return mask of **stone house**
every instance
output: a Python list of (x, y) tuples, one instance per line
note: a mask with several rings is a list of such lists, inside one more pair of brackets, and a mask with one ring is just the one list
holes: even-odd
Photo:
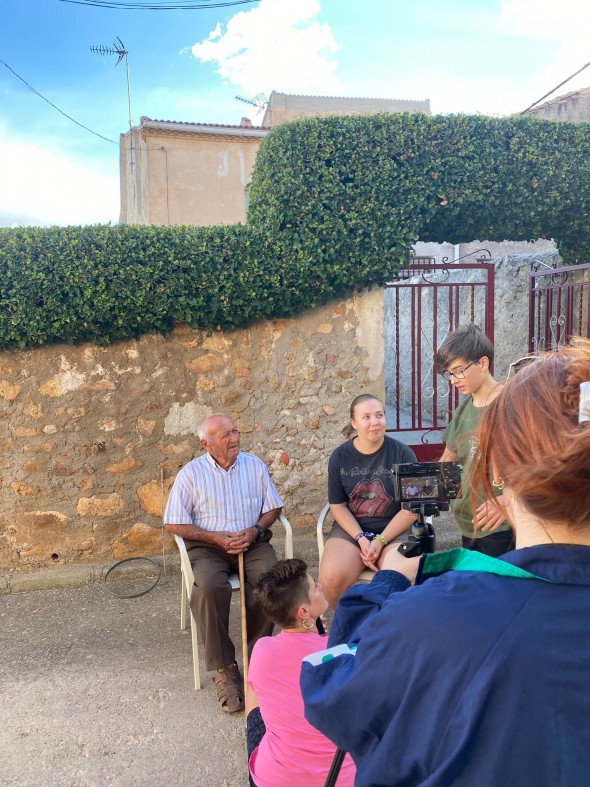
[(339, 116), (388, 112), (402, 113), (403, 112), (431, 114), (429, 100), (412, 100), (359, 98), (320, 96), (293, 95), (272, 91), (266, 107), (262, 123), (263, 127), (270, 128), (284, 122), (311, 116), (325, 117), (335, 115)]
[(558, 121), (590, 121), (590, 87), (586, 87), (554, 98), (527, 111), (527, 114), (544, 119)]
[(125, 224), (190, 225), (204, 226), (244, 222), (247, 214), (248, 188), (258, 147), (271, 126), (301, 117), (386, 112), (419, 112), (430, 114), (429, 101), (409, 101), (384, 99), (294, 96), (272, 91), (261, 126), (253, 126), (249, 118), (243, 118), (239, 126), (159, 120), (142, 117), (139, 124), (120, 137), (120, 222)]

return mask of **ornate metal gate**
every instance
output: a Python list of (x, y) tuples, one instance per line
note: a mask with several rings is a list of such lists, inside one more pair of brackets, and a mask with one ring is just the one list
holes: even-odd
[(549, 266), (537, 261), (532, 267), (529, 289), (529, 353), (536, 353), (544, 350), (557, 349), (570, 341), (572, 336), (582, 336), (590, 338), (590, 264), (562, 267)]
[(399, 272), (397, 279), (387, 284), (385, 294), (386, 404), (388, 431), (407, 444), (412, 445), (420, 461), (437, 460), (442, 452), (440, 434), (458, 403), (458, 395), (443, 378), (437, 375), (434, 360), (436, 350), (448, 333), (462, 324), (473, 322), (479, 324), (493, 343), (494, 337), (494, 268), (489, 251), (482, 249), (467, 256), (474, 260), (436, 263), (435, 258), (414, 258), (407, 270)]

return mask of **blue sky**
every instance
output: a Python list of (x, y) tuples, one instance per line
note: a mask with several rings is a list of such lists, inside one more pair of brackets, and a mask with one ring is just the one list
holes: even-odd
[[(182, 121), (238, 124), (244, 114), (258, 124), (262, 116), (234, 96), (251, 97), (274, 90), (290, 93), (413, 99), (430, 99), (433, 113), (459, 112), (504, 115), (524, 109), (590, 60), (590, 4), (585, 0), (365, 0), (263, 0), (247, 5), (202, 10), (164, 11), (107, 9), (53, 0), (2, 0), (0, 47), (0, 226), (105, 223), (117, 223), (119, 210), (119, 134), (128, 130), (127, 87), (124, 62), (115, 67), (116, 57), (92, 54), (91, 45), (111, 46), (118, 36), (129, 52), (132, 123), (137, 124), (141, 116)], [(66, 114), (113, 142), (107, 142), (74, 124), (27, 88), (5, 64)], [(554, 95), (590, 85), (590, 67)]]

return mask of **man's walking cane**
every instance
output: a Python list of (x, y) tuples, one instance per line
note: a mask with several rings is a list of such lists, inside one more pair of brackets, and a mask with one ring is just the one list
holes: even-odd
[(244, 691), (244, 697), (246, 700), (247, 690), (248, 664), (248, 639), (247, 634), (246, 605), (245, 594), (246, 590), (245, 586), (244, 563), (243, 552), (238, 553), (238, 567), (240, 590), (241, 627), (242, 637), (243, 669)]

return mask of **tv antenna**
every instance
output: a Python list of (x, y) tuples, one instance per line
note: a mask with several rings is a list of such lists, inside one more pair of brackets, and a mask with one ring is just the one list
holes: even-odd
[(264, 93), (258, 93), (253, 99), (249, 99), (239, 96), (235, 96), (235, 99), (248, 104), (257, 108), (258, 110), (256, 114), (258, 115), (261, 111), (263, 111), (267, 108), (269, 101)]
[(128, 51), (119, 37), (114, 40), (113, 47), (107, 47), (103, 45), (93, 46), (90, 47), (90, 51), (96, 54), (103, 55), (117, 55), (118, 59), (115, 65), (116, 67), (125, 58), (128, 100), (129, 126), (132, 129), (131, 106), (130, 86), (128, 60)]
[(130, 85), (128, 59), (128, 51), (119, 37), (117, 37), (114, 42), (112, 47), (108, 47), (103, 45), (91, 46), (90, 51), (96, 54), (103, 55), (117, 55), (118, 57), (115, 67), (125, 58), (128, 104), (129, 139), (130, 141), (129, 146), (130, 156), (129, 160), (130, 174), (133, 175), (134, 167), (132, 125)]

